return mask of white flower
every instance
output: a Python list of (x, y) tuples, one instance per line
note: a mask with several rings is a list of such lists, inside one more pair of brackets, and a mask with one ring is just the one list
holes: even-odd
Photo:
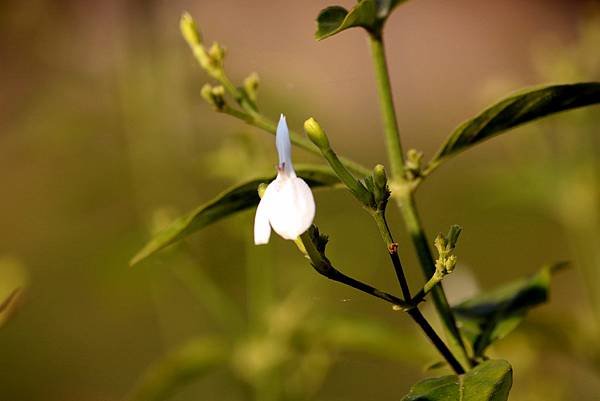
[(315, 213), (315, 202), (310, 188), (305, 181), (296, 176), (291, 159), (291, 144), (285, 116), (281, 115), (276, 134), (276, 146), (279, 156), (278, 175), (267, 187), (257, 208), (254, 225), (254, 241), (256, 245), (268, 243), (272, 229), (285, 239), (294, 240), (303, 233), (311, 226)]

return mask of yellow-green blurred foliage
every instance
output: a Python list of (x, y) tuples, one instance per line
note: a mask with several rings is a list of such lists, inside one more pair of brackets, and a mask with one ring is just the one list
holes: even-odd
[[(312, 114), (325, 126), (336, 149), (370, 166), (385, 160), (372, 72), (363, 34), (355, 30), (317, 44), (312, 38), (314, 16), (330, 2), (218, 1), (1, 1), (0, 5), (0, 223), (0, 301), (16, 285), (27, 287), (11, 319), (0, 328), (0, 401), (106, 401), (166, 392), (171, 379), (182, 382), (172, 400), (398, 400), (437, 358), (426, 341), (402, 313), (317, 276), (290, 243), (276, 238), (267, 248), (252, 245), (252, 213), (245, 213), (213, 226), (133, 269), (126, 264), (155, 228), (208, 199), (232, 183), (270, 170), (276, 161), (271, 137), (214, 112), (200, 99), (200, 88), (206, 80), (179, 36), (178, 19), (185, 8), (195, 15), (208, 41), (218, 40), (228, 46), (227, 68), (237, 82), (254, 70), (261, 75), (260, 99), (268, 115), (286, 112), (293, 129)], [(459, 264), (445, 284), (454, 300), (533, 272), (546, 261), (573, 260), (574, 268), (561, 273), (553, 286), (551, 303), (532, 312), (525, 324), (494, 348), (493, 354), (511, 360), (515, 369), (514, 400), (595, 400), (600, 391), (599, 309), (600, 236), (598, 107), (559, 116), (517, 130), (447, 162), (420, 190), (418, 200), (430, 235), (458, 222), (465, 228), (457, 252)], [(453, 126), (517, 87), (551, 81), (599, 80), (600, 22), (586, 2), (553, 0), (483, 2), (475, 0), (446, 1), (408, 1), (389, 21), (387, 42), (400, 122), (407, 146), (420, 148), (430, 155)], [(319, 228), (331, 235), (330, 257), (347, 272), (392, 292), (397, 290), (375, 227), (347, 192), (317, 192)], [(390, 214), (411, 282), (416, 288), (423, 280), (396, 212)], [(317, 160), (297, 151), (298, 161)]]

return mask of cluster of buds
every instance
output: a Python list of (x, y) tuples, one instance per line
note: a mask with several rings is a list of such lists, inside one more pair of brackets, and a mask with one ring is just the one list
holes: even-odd
[(201, 96), (218, 111), (222, 111), (226, 104), (225, 97), (225, 90), (223, 86), (219, 85), (214, 87), (207, 83), (202, 87), (201, 92)]
[(411, 149), (407, 152), (405, 166), (406, 179), (413, 180), (421, 176), (422, 170), (422, 164), (423, 152), (414, 149)]
[(215, 78), (220, 78), (223, 74), (223, 69), (225, 54), (225, 49), (215, 41), (208, 50), (207, 50), (203, 43), (202, 37), (192, 17), (187, 13), (182, 16), (180, 23), (180, 28), (184, 38), (192, 50), (195, 56), (202, 67), (208, 73)]
[(447, 235), (439, 233), (434, 242), (436, 248), (439, 256), (435, 263), (436, 269), (436, 273), (443, 275), (449, 274), (454, 270), (457, 260), (456, 256), (454, 254), (455, 247), (462, 229), (459, 225), (452, 225)]
[(196, 59), (202, 68), (213, 78), (223, 85), (212, 88), (210, 85), (205, 85), (202, 90), (202, 96), (219, 111), (222, 111), (226, 105), (223, 94), (227, 92), (234, 98), (236, 102), (245, 108), (248, 107), (256, 112), (257, 108), (256, 105), (259, 82), (258, 74), (254, 73), (250, 74), (244, 81), (242, 87), (235, 87), (225, 74), (224, 63), (226, 52), (225, 48), (215, 41), (209, 48), (205, 47), (202, 36), (190, 14), (186, 13), (181, 17), (180, 24), (180, 29), (184, 38), (193, 52)]

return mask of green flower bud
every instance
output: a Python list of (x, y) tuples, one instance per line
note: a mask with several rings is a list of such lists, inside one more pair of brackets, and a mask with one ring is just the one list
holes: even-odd
[(446, 237), (448, 242), (447, 248), (452, 251), (455, 247), (459, 237), (462, 230), (462, 227), (457, 225), (452, 225)]
[(213, 86), (208, 83), (206, 83), (201, 89), (201, 96), (210, 104), (214, 106), (214, 104), (212, 96), (212, 87)]
[(325, 133), (321, 127), (315, 119), (311, 117), (307, 120), (306, 120), (304, 124), (304, 128), (310, 140), (317, 146), (321, 149), (327, 149), (330, 147), (328, 139)]
[(218, 110), (222, 110), (226, 104), (224, 96), (225, 96), (225, 91), (222, 86), (218, 86), (214, 87), (207, 83), (202, 87), (201, 91), (201, 95), (207, 102), (213, 106)]
[(213, 65), (213, 66), (217, 67), (218, 66), (222, 66), (224, 61), (226, 51), (225, 48), (216, 42), (214, 42), (211, 46), (208, 52), (208, 54), (210, 58)]
[(451, 255), (446, 259), (445, 264), (445, 268), (447, 273), (451, 273), (454, 269), (455, 266), (457, 262), (457, 258), (455, 255)]
[(257, 96), (260, 79), (257, 73), (254, 72), (244, 79), (243, 86), (246, 93), (250, 99), (255, 102), (257, 100)]
[(434, 241), (434, 245), (440, 257), (444, 257), (447, 253), (446, 248), (447, 243), (446, 239), (444, 235), (440, 233), (439, 232)]
[(202, 38), (192, 17), (187, 11), (181, 16), (180, 23), (180, 28), (182, 35), (186, 41), (190, 46), (197, 46), (202, 44)]
[(387, 177), (384, 166), (380, 164), (378, 164), (374, 167), (373, 172), (373, 176), (375, 184), (378, 189), (382, 189), (386, 188), (387, 182)]
[(407, 154), (405, 165), (406, 170), (407, 178), (413, 179), (421, 175), (422, 164), (423, 152), (418, 151), (414, 149), (410, 149)]

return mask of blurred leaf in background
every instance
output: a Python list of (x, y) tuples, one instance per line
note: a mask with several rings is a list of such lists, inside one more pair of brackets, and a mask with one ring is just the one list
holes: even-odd
[[(222, 1), (218, 2), (37, 0), (0, 2), (0, 180), (2, 184), (2, 255), (16, 255), (26, 270), (27, 293), (21, 308), (0, 330), (0, 399), (14, 401), (108, 401), (121, 399), (149, 365), (190, 343), (200, 355), (204, 338), (244, 345), (263, 344), (268, 337), (271, 311), (282, 305), (309, 311), (292, 340), (279, 342), (287, 354), (276, 373), (285, 373), (289, 392), (307, 382), (305, 398), (358, 400), (398, 398), (418, 377), (418, 369), (434, 355), (416, 355), (426, 342), (396, 313), (321, 280), (292, 249), (277, 241), (268, 251), (251, 246), (251, 213), (243, 213), (196, 234), (183, 245), (138, 268), (127, 269), (127, 260), (148, 235), (147, 224), (158, 210), (168, 211), (166, 221), (208, 200), (226, 186), (223, 180), (238, 159), (234, 174), (272, 168), (272, 141), (248, 127), (244, 131), (258, 149), (245, 151), (237, 141), (241, 125), (215, 115), (200, 99), (201, 76), (181, 38), (176, 24), (183, 8), (203, 16), (215, 37), (226, 39), (232, 53), (230, 69), (237, 78), (249, 68), (261, 72), (266, 113), (274, 115), (290, 109), (290, 121), (299, 121), (318, 110), (343, 150), (371, 164), (381, 159), (375, 98), (363, 89), (372, 77), (362, 58), (367, 50), (348, 33), (317, 44), (313, 43), (314, 17), (324, 2)], [(590, 80), (599, 77), (588, 73), (597, 60), (597, 40), (586, 33), (586, 51), (567, 50), (562, 39), (570, 37), (574, 24), (585, 14), (574, 0), (484, 2), (465, 0), (453, 2), (406, 2), (407, 14), (395, 13), (389, 27), (397, 43), (389, 49), (403, 128), (413, 141), (433, 150), (464, 106), (486, 76), (505, 69), (518, 79), (528, 76), (525, 60), (530, 39), (545, 30), (556, 32), (562, 41), (550, 44), (541, 64), (565, 51), (560, 70), (573, 70), (572, 60), (583, 60), (587, 73), (565, 79)], [(513, 400), (542, 401), (572, 399), (591, 401), (600, 388), (597, 373), (590, 369), (598, 334), (555, 302), (489, 351), (507, 356), (519, 371)], [(515, 155), (508, 183), (493, 175), (467, 185), (494, 184), (496, 191), (478, 192), (463, 208), (470, 212), (488, 195), (491, 199), (531, 197), (529, 213), (550, 202), (548, 216), (563, 216), (581, 236), (570, 245), (576, 269), (598, 252), (588, 233), (598, 211), (591, 196), (564, 197), (560, 209), (554, 191), (557, 148), (524, 182), (528, 191), (515, 194), (507, 189), (527, 175)], [(321, 223), (335, 236), (330, 252), (347, 270), (386, 288), (393, 278), (382, 273), (386, 255), (378, 256), (379, 242), (366, 217), (344, 213), (351, 200), (344, 192), (317, 193)], [(493, 223), (487, 219), (471, 220), (465, 235), (465, 261), (486, 286), (539, 263), (530, 251), (517, 266), (488, 256), (491, 247), (504, 247), (475, 232), (488, 231)], [(204, 377), (178, 389), (173, 401), (211, 397), (224, 401), (250, 398), (249, 381), (218, 367)], [(588, 118), (570, 114), (542, 123), (545, 130), (558, 125), (573, 132), (589, 160), (597, 146)], [(423, 188), (423, 202), (451, 201), (461, 183), (455, 179), (475, 170), (461, 167), (446, 181), (438, 180)], [(571, 237), (548, 230), (547, 218), (521, 235), (525, 247), (543, 242), (559, 253), (557, 242)], [(598, 166), (579, 170), (573, 193), (587, 194)], [(430, 207), (426, 223), (432, 231), (440, 228), (450, 214), (441, 207)], [(500, 223), (517, 225), (523, 213), (521, 201), (510, 204)], [(573, 298), (583, 307), (580, 288), (560, 285), (554, 299)], [(319, 331), (319, 339), (304, 364), (298, 354)], [(560, 145), (572, 156), (564, 163), (579, 166), (578, 145)], [(287, 301), (297, 287), (303, 288), (304, 306)], [(346, 249), (363, 249), (365, 259), (348, 256)], [(300, 365), (323, 367), (313, 378)], [(549, 133), (541, 132), (518, 140), (535, 142)], [(501, 166), (498, 147), (490, 146), (497, 153), (485, 155)], [(488, 260), (496, 269), (470, 261), (477, 257)], [(363, 269), (367, 257), (376, 261), (373, 271)], [(259, 327), (247, 329), (250, 314)], [(406, 366), (406, 359), (420, 361), (418, 366)], [(352, 231), (366, 233), (358, 242)], [(596, 22), (584, 30), (595, 31)]]

